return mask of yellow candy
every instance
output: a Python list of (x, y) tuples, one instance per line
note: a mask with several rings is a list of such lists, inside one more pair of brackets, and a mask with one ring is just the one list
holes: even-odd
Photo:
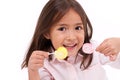
[(68, 55), (67, 49), (64, 47), (59, 47), (55, 52), (55, 58), (57, 58), (59, 60), (65, 59)]

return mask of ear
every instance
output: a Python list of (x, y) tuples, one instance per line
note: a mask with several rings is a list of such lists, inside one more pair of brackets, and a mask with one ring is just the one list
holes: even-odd
[(45, 33), (44, 36), (46, 39), (50, 39), (50, 37), (49, 33)]

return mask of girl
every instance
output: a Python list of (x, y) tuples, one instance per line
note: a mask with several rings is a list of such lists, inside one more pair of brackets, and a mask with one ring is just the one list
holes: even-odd
[[(79, 3), (75, 0), (49, 0), (48, 2), (43, 9), (38, 21), (34, 35), (30, 46), (27, 54), (24, 61), (23, 60), (22, 68), (24, 67), (28, 67), (29, 79), (30, 80), (107, 80), (107, 78), (104, 70), (101, 65), (102, 65), (109, 62), (109, 60), (106, 60), (106, 57), (99, 53), (94, 51), (93, 54), (87, 54), (81, 50), (84, 43), (90, 43), (94, 45), (91, 40), (93, 30), (90, 22), (85, 12)], [(50, 60), (51, 58), (48, 54), (49, 52), (53, 52), (59, 47), (60, 47), (63, 46), (68, 50), (68, 54), (69, 53), (67, 58), (63, 60), (59, 60), (55, 59), (54, 60)], [(118, 59), (118, 58), (113, 62), (110, 64), (117, 63)], [(117, 52), (116, 54), (113, 55), (117, 55)], [(111, 55), (110, 53), (108, 56)], [(105, 57), (105, 61), (104, 59)]]

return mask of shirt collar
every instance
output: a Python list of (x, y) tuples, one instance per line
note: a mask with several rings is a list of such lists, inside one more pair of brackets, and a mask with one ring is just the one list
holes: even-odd
[(80, 53), (78, 53), (76, 58), (76, 56), (70, 56), (66, 59), (68, 60), (59, 60), (53, 57), (52, 61), (53, 63), (57, 63), (60, 62), (58, 63), (67, 62), (73, 64), (77, 63), (81, 61), (83, 57)]

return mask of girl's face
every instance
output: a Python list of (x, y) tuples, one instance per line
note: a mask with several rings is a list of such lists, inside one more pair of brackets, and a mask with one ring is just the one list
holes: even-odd
[(78, 14), (79, 13), (77, 13), (72, 9), (70, 9), (62, 18), (60, 21), (51, 27), (50, 32), (51, 33), (47, 34), (47, 38), (50, 39), (55, 49), (59, 48), (57, 47), (63, 46), (67, 49), (69, 54), (68, 56), (75, 56), (79, 50), (82, 46), (84, 41), (84, 29), (83, 24), (81, 18)]

